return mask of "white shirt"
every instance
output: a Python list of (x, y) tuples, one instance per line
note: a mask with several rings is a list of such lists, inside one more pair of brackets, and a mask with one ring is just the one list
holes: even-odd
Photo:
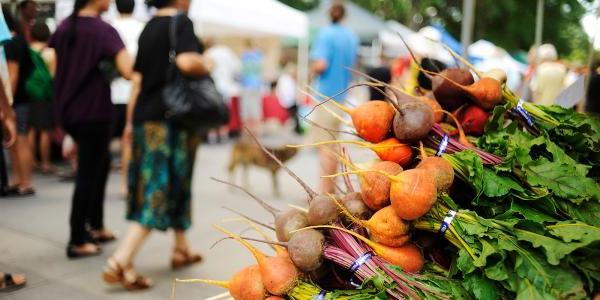
[(240, 92), (240, 85), (238, 81), (239, 75), (241, 71), (241, 62), (237, 55), (229, 48), (223, 45), (216, 45), (206, 50), (205, 55), (207, 57), (212, 61), (214, 65), (211, 71), (211, 75), (215, 82), (216, 87), (226, 100), (228, 100), (232, 97), (239, 96)]
[(296, 83), (292, 76), (288, 74), (282, 74), (279, 78), (277, 82), (276, 93), (280, 103), (284, 108), (289, 108), (293, 106), (296, 102), (296, 94), (297, 96), (296, 87)]
[[(124, 18), (120, 17), (113, 20), (111, 25), (116, 29), (124, 43), (128, 54), (133, 58), (135, 58), (137, 54), (139, 37), (144, 27), (144, 23), (132, 17)], [(113, 104), (127, 104), (131, 91), (131, 82), (122, 78), (118, 78), (111, 83), (111, 90), (112, 100)]]

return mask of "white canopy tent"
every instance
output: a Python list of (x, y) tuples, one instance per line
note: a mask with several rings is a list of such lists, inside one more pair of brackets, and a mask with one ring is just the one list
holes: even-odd
[(290, 37), (302, 39), (306, 37), (308, 33), (308, 18), (304, 13), (287, 6), (275, 0), (192, 0), (189, 16), (194, 22), (197, 32), (203, 36), (209, 35), (222, 36), (262, 37), (267, 36)]

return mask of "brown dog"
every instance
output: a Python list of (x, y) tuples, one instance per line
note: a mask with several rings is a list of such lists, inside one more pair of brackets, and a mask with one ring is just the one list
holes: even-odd
[[(240, 140), (233, 145), (230, 162), (228, 168), (230, 181), (234, 183), (234, 171), (240, 164), (243, 168), (243, 184), (245, 187), (249, 187), (248, 176), (248, 167), (251, 165), (271, 171), (273, 186), (273, 192), (275, 196), (279, 197), (280, 193), (278, 181), (277, 177), (277, 173), (280, 167), (277, 163), (266, 154), (262, 150), (255, 142), (243, 136)], [(297, 154), (298, 150), (297, 148), (290, 148), (283, 146), (284, 147), (272, 148), (267, 147), (276, 157), (284, 163), (291, 159)]]

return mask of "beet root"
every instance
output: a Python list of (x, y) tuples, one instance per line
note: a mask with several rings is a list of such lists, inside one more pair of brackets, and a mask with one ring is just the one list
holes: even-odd
[(245, 268), (235, 274), (231, 279), (229, 283), (229, 291), (232, 297), (237, 300), (261, 300), (266, 298), (268, 294), (264, 286), (258, 265), (253, 265)]
[(434, 113), (429, 105), (421, 101), (413, 101), (401, 105), (401, 110), (395, 114), (393, 125), (394, 133), (397, 139), (402, 143), (410, 143), (418, 141), (424, 138), (430, 131), (434, 123)]
[(281, 213), (276, 216), (275, 221), (276, 234), (278, 241), (283, 242), (288, 242), (293, 234), (292, 232), (305, 227), (309, 225), (307, 217), (307, 214), (303, 212), (296, 209), (291, 209), (285, 212)]
[(468, 98), (460, 87), (457, 86), (446, 78), (450, 79), (455, 82), (464, 86), (470, 85), (474, 83), (473, 77), (470, 71), (466, 69), (461, 69), (453, 68), (451, 69), (447, 69), (440, 73), (440, 75), (436, 75), (432, 80), (432, 89), (435, 97), (443, 109), (450, 111), (455, 109), (468, 102)]
[(440, 192), (448, 191), (453, 183), (454, 179), (454, 170), (449, 162), (444, 159), (440, 157), (426, 157), (418, 164), (416, 168), (426, 170), (434, 174), (437, 191)]
[(325, 238), (321, 232), (314, 229), (308, 229), (295, 232), (288, 243), (288, 249), (290, 257), (298, 269), (304, 272), (311, 272), (316, 270), (323, 264), (323, 249), (325, 241)]
[[(369, 172), (367, 171), (359, 176), (359, 181), (361, 188), (361, 193), (364, 203), (372, 210), (376, 211), (389, 205), (390, 197), (390, 189), (391, 183), (389, 178), (382, 174), (377, 172)], [(382, 161), (374, 164), (369, 170), (375, 170), (382, 171), (390, 175), (396, 175), (402, 171), (402, 167), (395, 163), (387, 161)]]
[(337, 205), (333, 201), (329, 196), (325, 195), (319, 195), (311, 200), (308, 212), (308, 221), (310, 225), (325, 225), (330, 224), (337, 220), (339, 214)]
[(369, 208), (364, 202), (361, 193), (357, 192), (353, 192), (345, 195), (341, 198), (341, 202), (344, 207), (351, 213), (351, 215), (359, 219), (366, 219), (371, 218), (372, 212)]

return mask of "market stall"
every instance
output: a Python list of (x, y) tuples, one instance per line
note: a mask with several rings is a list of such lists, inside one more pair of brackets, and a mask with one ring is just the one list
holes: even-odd
[[(176, 282), (213, 284), (226, 288), (234, 299), (571, 299), (591, 299), (598, 294), (600, 283), (600, 229), (597, 225), (600, 215), (600, 119), (557, 106), (542, 106), (524, 102), (507, 86), (507, 74), (499, 69), (484, 73), (459, 56), (454, 56), (462, 67), (445, 72), (429, 72), (433, 82), (433, 95), (415, 97), (398, 87), (390, 87), (396, 96), (384, 101), (371, 101), (352, 107), (333, 102), (340, 113), (349, 114), (352, 131), (319, 143), (288, 146), (299, 148), (345, 144), (345, 148), (331, 147), (332, 154), (342, 166), (340, 173), (325, 177), (339, 179), (336, 193), (319, 193), (290, 171), (285, 169), (306, 191), (308, 201), (303, 207), (268, 204), (242, 187), (217, 179), (242, 191), (257, 203), (242, 205), (260, 205), (273, 216), (267, 220), (246, 215), (241, 207), (231, 210), (246, 228), (238, 236), (231, 223), (214, 224), (214, 228), (254, 255), (257, 265), (240, 266), (239, 271), (223, 281), (201, 279), (181, 280)], [(357, 162), (351, 153), (354, 147), (371, 149), (373, 161)], [(269, 244), (273, 247), (268, 253), (257, 250), (253, 243)], [(274, 160), (278, 160), (249, 132), (264, 152)], [(328, 109), (324, 109), (334, 118), (341, 117)], [(381, 84), (364, 79), (367, 84)]]

